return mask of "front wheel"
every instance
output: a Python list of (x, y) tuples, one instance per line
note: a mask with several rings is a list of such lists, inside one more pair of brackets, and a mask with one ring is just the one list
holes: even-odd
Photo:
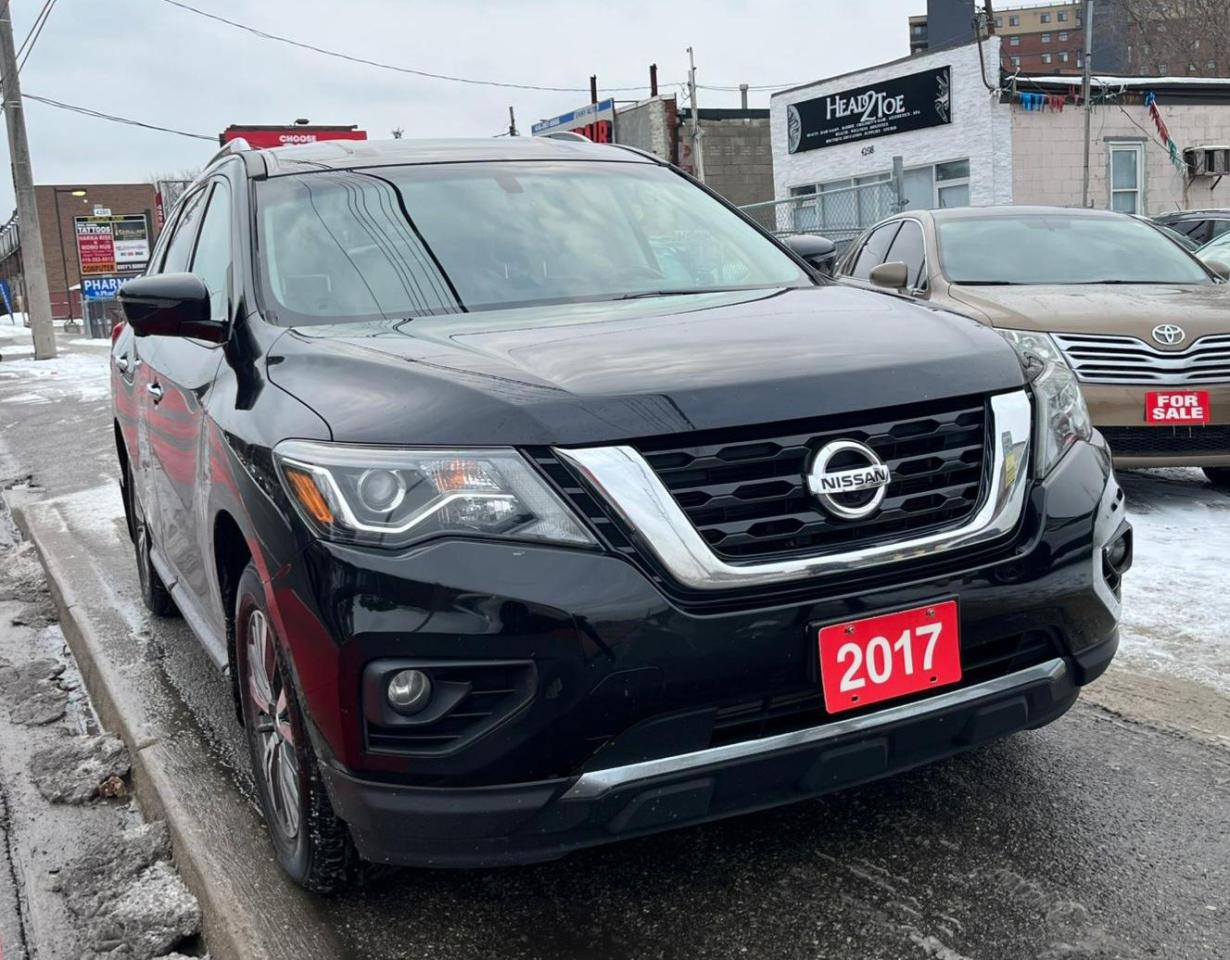
[(1208, 480), (1216, 487), (1225, 491), (1230, 491), (1230, 467), (1206, 467), (1202, 469)]
[(238, 580), (234, 624), (239, 688), (245, 729), (257, 791), (279, 864), (296, 883), (316, 893), (334, 893), (346, 889), (356, 880), (359, 859), (346, 826), (332, 810), (305, 727), (285, 653), (277, 639), (267, 608), (263, 587), (253, 564), (248, 565)]

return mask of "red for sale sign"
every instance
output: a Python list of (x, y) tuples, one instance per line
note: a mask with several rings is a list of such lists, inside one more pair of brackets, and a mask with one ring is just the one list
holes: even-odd
[(1208, 424), (1211, 418), (1208, 391), (1156, 391), (1147, 393), (1145, 415), (1146, 423), (1171, 426)]

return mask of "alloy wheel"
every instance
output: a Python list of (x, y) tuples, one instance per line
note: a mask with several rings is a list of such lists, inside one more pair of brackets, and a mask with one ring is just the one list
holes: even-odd
[(279, 831), (286, 840), (293, 840), (298, 836), (300, 825), (300, 774), (286, 688), (273, 638), (266, 615), (260, 609), (251, 611), (248, 621), (246, 649), (248, 669), (248, 691), (254, 723), (252, 735), (256, 740), (260, 762), (256, 772), (265, 782), (270, 808)]

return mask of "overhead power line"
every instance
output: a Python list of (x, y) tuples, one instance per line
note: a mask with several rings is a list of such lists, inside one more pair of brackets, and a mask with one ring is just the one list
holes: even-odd
[[(588, 88), (540, 85), (468, 78), (431, 72), (373, 60), (340, 52), (265, 31), (197, 8), (179, 0), (162, 0), (170, 5), (208, 19), (222, 23), (264, 39), (311, 51), (338, 59), (391, 71), (427, 78), (482, 86), (555, 92), (589, 92)], [(604, 88), (610, 92), (640, 91), (649, 88), (646, 84), (638, 86)]]
[(57, 0), (46, 0), (35, 21), (18, 51), (18, 70), (23, 69), (48, 20)]
[(43, 104), (94, 118), (155, 131), (168, 133), (200, 140), (204, 140), (216, 143), (218, 137), (194, 133), (106, 113), (53, 99), (28, 93), (23, 93), (23, 99), (35, 101)]
[[(428, 71), (370, 59), (330, 49), (260, 29), (193, 6), (180, 0), (163, 0), (164, 3), (207, 19), (224, 24), (254, 36), (352, 63), (425, 78), (471, 85), (513, 89), (555, 92), (590, 93), (589, 87), (557, 86), (471, 78)], [(603, 87), (605, 93), (641, 92), (649, 89), (648, 84), (632, 86)], [(760, 84), (748, 86), (750, 90), (777, 89), (795, 84)], [(739, 85), (702, 87), (710, 90), (739, 91)], [(668, 87), (674, 84), (664, 83)]]

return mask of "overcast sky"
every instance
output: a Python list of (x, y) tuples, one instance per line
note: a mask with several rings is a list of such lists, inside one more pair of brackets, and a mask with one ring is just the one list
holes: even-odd
[[(343, 0), (187, 0), (191, 5), (265, 31), (374, 60), (469, 78), (587, 89), (589, 74), (598, 74), (601, 95), (633, 100), (647, 91), (610, 93), (609, 88), (646, 85), (650, 62), (658, 63), (662, 93), (686, 79), (688, 45), (695, 48), (699, 84), (796, 84), (853, 70), (908, 54), (907, 15), (925, 11), (925, 0), (704, 0), (700, 2), (621, 0)], [(506, 130), (508, 105), (513, 105), (521, 128), (589, 101), (587, 93), (511, 90), (421, 78), (345, 62), (264, 39), (172, 6), (164, 0), (58, 0), (21, 76), (24, 92), (213, 137), (230, 124), (279, 124), (304, 116), (317, 123), (356, 123), (374, 138), (387, 138), (399, 126), (407, 137), (490, 136)], [(119, 125), (27, 101), (27, 123), (36, 183), (136, 182), (198, 166), (217, 148), (209, 142)], [(11, 0), (17, 44), (22, 42), (42, 5), (42, 0)], [(738, 106), (738, 94), (701, 90), (700, 106)], [(11, 179), (0, 176), (0, 218), (6, 219), (14, 204)], [(752, 106), (768, 106), (769, 90), (752, 93)]]

